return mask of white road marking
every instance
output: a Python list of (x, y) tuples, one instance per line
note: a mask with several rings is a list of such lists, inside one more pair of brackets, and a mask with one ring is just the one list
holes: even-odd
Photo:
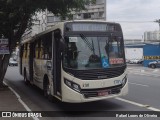
[(138, 86), (148, 87), (150, 86), (146, 85), (134, 83), (129, 82), (129, 84), (137, 85)]
[[(32, 113), (32, 111), (23, 101), (20, 96), (15, 90), (10, 87), (8, 88), (15, 94), (18, 99), (18, 100), (24, 107), (28, 112)], [(35, 120), (40, 120), (36, 117), (33, 117), (33, 116), (31, 117)], [(6, 82), (5, 84), (8, 86), (8, 84)]]
[(156, 69), (152, 72), (160, 72), (158, 71), (160, 70)]
[(143, 73), (132, 72), (132, 74), (140, 75), (144, 75), (150, 77), (156, 77), (154, 78), (160, 77), (160, 75), (155, 74), (151, 74)]
[(159, 74), (159, 69), (153, 69), (155, 70), (151, 69), (146, 70), (148, 69), (141, 69), (131, 68), (127, 68), (130, 73), (131, 71), (134, 72), (138, 72), (145, 73), (149, 72), (151, 75), (151, 73), (155, 73)]
[(128, 103), (141, 107), (148, 109), (152, 111), (156, 111), (160, 112), (160, 109), (155, 108), (153, 107), (149, 107), (148, 104), (146, 108), (146, 105), (140, 104), (141, 103), (136, 103), (136, 102), (124, 99), (118, 97), (114, 99), (118, 100)]
[(141, 70), (141, 72), (145, 72), (145, 70)]
[(156, 74), (155, 72), (151, 71), (146, 72), (145, 70), (143, 71), (144, 70), (139, 71), (141, 70), (138, 71), (136, 70), (129, 70), (128, 73), (136, 74), (141, 75), (143, 75), (151, 77), (151, 76), (154, 77), (160, 77), (159, 73)]

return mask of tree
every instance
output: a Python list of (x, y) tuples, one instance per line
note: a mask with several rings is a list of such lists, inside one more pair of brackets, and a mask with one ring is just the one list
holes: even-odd
[[(95, 0), (0, 0), (0, 35), (3, 35), (4, 37), (9, 39), (9, 45), (10, 53), (12, 53), (12, 50), (16, 47), (16, 43), (19, 42), (21, 37), (27, 28), (28, 28), (32, 25), (33, 19), (32, 19), (36, 12), (43, 11), (47, 9), (49, 11), (56, 15), (62, 16), (62, 18), (67, 15), (73, 10), (80, 10), (85, 9), (85, 5), (86, 5)], [(6, 72), (9, 61), (10, 55), (0, 55), (0, 88), (2, 88), (6, 85), (3, 84), (3, 80)]]

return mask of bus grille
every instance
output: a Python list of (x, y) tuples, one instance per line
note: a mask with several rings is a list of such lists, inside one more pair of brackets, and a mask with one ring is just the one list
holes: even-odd
[(94, 80), (103, 79), (107, 79), (117, 77), (121, 75), (125, 72), (126, 66), (127, 65), (119, 67), (111, 68), (104, 69), (86, 70), (74, 70), (66, 69), (65, 71), (71, 74), (75, 77), (83, 80)]
[(86, 98), (93, 97), (97, 97), (104, 96), (106, 95), (99, 95), (100, 92), (104, 92), (103, 93), (107, 92), (107, 95), (109, 95), (113, 94), (111, 95), (115, 94), (119, 94), (121, 90), (122, 86), (123, 85), (117, 85), (117, 86), (105, 88), (95, 89), (82, 89), (81, 92), (84, 96)]

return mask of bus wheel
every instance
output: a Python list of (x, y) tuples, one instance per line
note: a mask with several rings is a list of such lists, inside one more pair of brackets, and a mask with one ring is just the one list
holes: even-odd
[(24, 81), (26, 85), (29, 85), (29, 81), (27, 80), (26, 71), (25, 69), (24, 71)]
[(53, 96), (51, 94), (51, 84), (50, 86), (48, 78), (44, 80), (43, 91), (44, 91), (44, 95), (49, 101), (53, 101)]

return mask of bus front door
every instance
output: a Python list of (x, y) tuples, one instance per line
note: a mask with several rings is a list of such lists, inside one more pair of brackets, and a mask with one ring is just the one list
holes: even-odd
[(59, 36), (60, 32), (55, 31), (52, 36), (53, 36), (53, 46), (52, 44), (53, 48), (53, 56), (52, 54), (53, 58), (52, 56), (53, 66), (53, 78), (54, 90), (54, 94), (59, 97), (61, 98), (61, 53), (59, 48), (59, 44), (60, 38)]

